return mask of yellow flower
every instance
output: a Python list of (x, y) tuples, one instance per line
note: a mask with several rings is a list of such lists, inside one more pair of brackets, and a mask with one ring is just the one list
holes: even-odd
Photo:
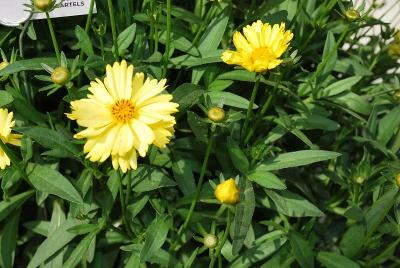
[(227, 204), (234, 204), (240, 201), (240, 192), (238, 188), (234, 179), (230, 178), (217, 186), (214, 193), (215, 197), (222, 203)]
[(104, 83), (98, 79), (90, 84), (89, 89), (90, 93), (87, 98), (71, 102), (72, 113), (66, 115), (73, 120), (77, 120), (78, 125), (87, 128), (73, 136), (78, 139), (87, 139), (84, 150), (89, 160), (102, 162), (111, 157), (114, 170), (120, 168), (125, 173), (128, 169), (137, 169), (137, 153), (142, 157), (146, 155), (149, 145), (153, 144), (158, 147), (162, 148), (166, 146), (174, 132), (175, 119), (171, 114), (177, 112), (178, 104), (171, 102), (173, 96), (169, 94), (161, 94), (165, 88), (166, 79), (159, 80), (147, 78), (144, 82), (144, 73), (134, 73), (134, 67), (123, 61), (119, 63), (115, 62), (113, 66), (107, 65)]
[(282, 61), (280, 57), (287, 49), (293, 35), (290, 30), (285, 31), (285, 23), (271, 25), (267, 23), (264, 24), (259, 20), (251, 25), (247, 25), (243, 30), (244, 36), (239, 32), (235, 32), (233, 36), (233, 42), (237, 50), (237, 51), (226, 50), (222, 55), (221, 59), (228, 64), (240, 65), (249, 71), (262, 73), (277, 67)]
[[(21, 139), (22, 135), (18, 134), (11, 133), (11, 128), (15, 126), (15, 121), (13, 121), (13, 112), (9, 113), (7, 109), (0, 108), (0, 137), (4, 144), (11, 144), (17, 146), (21, 146)], [(0, 168), (3, 169), (10, 165), (10, 160), (9, 158), (4, 151), (0, 148)]]

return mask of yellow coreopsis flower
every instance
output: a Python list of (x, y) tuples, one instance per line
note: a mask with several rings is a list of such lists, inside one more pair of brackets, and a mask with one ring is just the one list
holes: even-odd
[(166, 78), (159, 81), (155, 79), (145, 78), (143, 73), (134, 73), (134, 67), (123, 61), (119, 63), (115, 62), (113, 66), (107, 65), (104, 83), (98, 79), (90, 84), (89, 90), (91, 94), (87, 95), (87, 98), (71, 102), (72, 113), (66, 115), (71, 119), (76, 120), (79, 125), (87, 128), (73, 136), (78, 139), (87, 139), (84, 150), (89, 160), (102, 162), (111, 157), (114, 169), (120, 168), (125, 173), (128, 169), (137, 169), (137, 153), (142, 157), (146, 155), (149, 145), (153, 144), (158, 147), (162, 148), (166, 146), (174, 132), (175, 118), (172, 114), (178, 111), (178, 104), (171, 101), (173, 96), (169, 94), (161, 94), (165, 88)]
[(218, 201), (225, 204), (235, 204), (240, 201), (240, 193), (239, 188), (238, 188), (234, 179), (231, 178), (219, 184), (215, 189), (215, 190), (214, 194)]
[(233, 36), (233, 42), (237, 50), (237, 51), (228, 50), (222, 53), (221, 59), (228, 64), (240, 65), (249, 71), (254, 72), (263, 73), (276, 67), (283, 61), (279, 58), (287, 49), (293, 37), (293, 33), (289, 30), (285, 31), (285, 23), (271, 25), (267, 23), (264, 24), (259, 20), (243, 28), (244, 37), (241, 32), (235, 32)]
[[(0, 108), (0, 137), (4, 144), (11, 144), (17, 146), (21, 146), (21, 139), (22, 135), (18, 134), (11, 133), (12, 126), (13, 128), (15, 124), (15, 122), (13, 119), (13, 112), (9, 113), (7, 109)], [(6, 153), (0, 148), (0, 168), (3, 169), (10, 165), (10, 160)]]

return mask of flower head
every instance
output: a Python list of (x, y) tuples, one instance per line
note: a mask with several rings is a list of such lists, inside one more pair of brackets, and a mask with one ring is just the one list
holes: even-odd
[(204, 246), (211, 249), (211, 248), (215, 248), (217, 246), (218, 242), (218, 237), (213, 234), (206, 234), (203, 238), (203, 242)]
[(56, 67), (51, 74), (51, 78), (52, 82), (58, 85), (63, 85), (67, 82), (70, 77), (70, 73), (68, 69), (64, 67), (60, 66), (58, 67)]
[(54, 5), (55, 2), (52, 0), (34, 0), (34, 5), (39, 11), (43, 12), (47, 12), (51, 10)]
[(89, 90), (91, 93), (86, 98), (71, 102), (72, 113), (66, 115), (72, 120), (76, 120), (78, 125), (87, 128), (73, 136), (79, 139), (87, 139), (84, 150), (89, 160), (102, 162), (111, 157), (114, 169), (120, 168), (125, 173), (128, 169), (137, 169), (137, 153), (142, 157), (146, 155), (149, 145), (153, 144), (158, 147), (162, 148), (166, 146), (174, 132), (175, 119), (171, 114), (177, 112), (178, 104), (171, 102), (173, 96), (169, 94), (161, 94), (165, 88), (166, 78), (159, 81), (150, 78), (144, 79), (144, 73), (134, 73), (134, 67), (124, 61), (120, 63), (116, 62), (113, 66), (107, 65), (104, 83), (98, 79), (90, 84)]
[(214, 107), (210, 109), (209, 109), (207, 113), (209, 119), (212, 121), (216, 123), (218, 123), (222, 122), (225, 118), (225, 112), (222, 108), (218, 107)]
[[(13, 112), (9, 113), (7, 109), (0, 108), (0, 137), (4, 144), (11, 144), (17, 146), (21, 146), (21, 139), (22, 135), (18, 134), (11, 133), (11, 128), (15, 125), (15, 121), (13, 121)], [(0, 148), (0, 168), (3, 169), (10, 165), (10, 160), (6, 153)]]
[(279, 58), (287, 49), (293, 36), (292, 32), (288, 29), (286, 32), (284, 23), (272, 25), (266, 23), (264, 24), (260, 20), (243, 28), (244, 37), (241, 32), (235, 32), (233, 36), (233, 42), (237, 50), (237, 51), (226, 50), (222, 55), (221, 59), (228, 64), (240, 65), (249, 71), (263, 73), (276, 67), (283, 61)]
[(239, 188), (238, 188), (234, 179), (230, 178), (217, 186), (214, 193), (215, 197), (222, 203), (227, 204), (234, 204), (240, 201), (240, 193)]
[(350, 21), (354, 21), (359, 19), (360, 17), (360, 13), (356, 10), (352, 8), (347, 10), (346, 10), (345, 14), (346, 18)]

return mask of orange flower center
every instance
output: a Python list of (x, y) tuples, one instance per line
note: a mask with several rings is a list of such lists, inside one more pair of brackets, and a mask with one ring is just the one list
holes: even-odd
[(134, 106), (130, 100), (119, 100), (112, 106), (111, 110), (113, 117), (117, 120), (125, 123), (132, 119), (134, 116), (135, 109)]

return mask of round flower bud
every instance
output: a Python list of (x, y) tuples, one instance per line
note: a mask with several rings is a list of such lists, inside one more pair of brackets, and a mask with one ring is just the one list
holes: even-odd
[(215, 235), (211, 234), (206, 234), (203, 239), (204, 246), (211, 249), (211, 248), (215, 248), (216, 247), (218, 243), (218, 239)]
[(395, 101), (400, 101), (400, 89), (395, 91), (394, 90), (393, 97)]
[(207, 114), (209, 119), (214, 122), (217, 123), (222, 122), (225, 118), (225, 112), (222, 108), (216, 107), (214, 107), (210, 109)]
[(214, 194), (217, 200), (224, 204), (235, 204), (240, 201), (240, 192), (236, 184), (235, 180), (231, 178), (231, 179), (227, 180), (216, 187)]
[(360, 18), (360, 14), (357, 10), (353, 9), (348, 9), (347, 11), (346, 9), (345, 15), (348, 20), (353, 21), (358, 20)]
[(361, 176), (357, 176), (355, 179), (355, 180), (358, 184), (362, 184), (364, 182), (365, 178), (364, 177), (360, 175)]
[(393, 59), (397, 59), (400, 58), (400, 43), (396, 43), (394, 42), (389, 45), (388, 52), (389, 56), (393, 58)]
[(395, 177), (396, 186), (397, 185), (400, 189), (400, 173), (398, 173)]
[(52, 0), (34, 0), (34, 6), (39, 10), (43, 12), (47, 12), (52, 8), (54, 3), (53, 2)]
[(51, 75), (51, 78), (52, 82), (58, 85), (63, 85), (66, 83), (70, 76), (70, 73), (68, 69), (64, 67), (59, 67), (55, 68)]
[(0, 70), (1, 70), (7, 67), (9, 64), (7, 61), (4, 61), (0, 63)]

